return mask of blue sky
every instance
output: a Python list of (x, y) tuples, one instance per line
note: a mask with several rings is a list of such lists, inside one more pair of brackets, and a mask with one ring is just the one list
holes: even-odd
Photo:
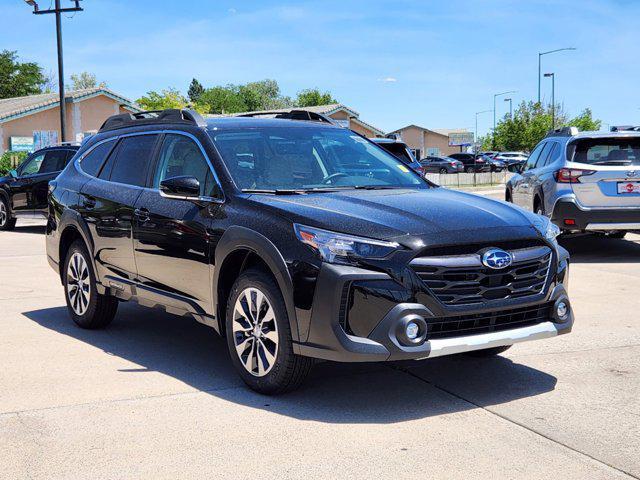
[[(597, 117), (610, 124), (640, 123), (640, 64), (638, 60), (640, 1), (634, 0), (550, 0), (420, 1), (334, 0), (285, 2), (249, 0), (240, 1), (84, 0), (85, 11), (63, 20), (66, 75), (89, 70), (120, 94), (135, 99), (147, 91), (172, 86), (185, 92), (193, 76), (207, 86), (272, 78), (278, 81), (284, 94), (293, 95), (302, 88), (315, 87), (330, 91), (338, 100), (360, 112), (362, 119), (387, 131), (412, 123), (431, 128), (474, 128), (475, 112), (492, 108), (494, 93), (515, 89), (514, 102), (537, 97), (537, 52), (570, 46), (579, 50), (544, 57), (543, 70), (556, 72), (556, 97), (570, 115), (590, 106)], [(55, 75), (56, 69), (54, 16), (33, 16), (23, 0), (1, 0), (0, 17), (12, 26), (0, 28), (0, 49), (17, 50), (22, 60), (37, 61)], [(491, 113), (479, 118), (479, 131), (484, 134), (492, 125)], [(543, 97), (550, 99), (550, 81), (543, 78)], [(498, 99), (498, 117), (508, 111), (508, 104)], [(41, 7), (47, 7), (50, 0), (39, 0)]]

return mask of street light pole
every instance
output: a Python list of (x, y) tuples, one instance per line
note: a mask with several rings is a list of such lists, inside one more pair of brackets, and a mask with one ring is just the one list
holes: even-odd
[(541, 59), (543, 55), (551, 54), (562, 51), (574, 51), (577, 49), (573, 47), (567, 47), (544, 52), (538, 53), (538, 103), (542, 102), (541, 101)]
[(60, 0), (55, 0), (55, 8), (46, 10), (40, 10), (36, 0), (25, 0), (26, 3), (34, 8), (33, 13), (37, 15), (48, 14), (55, 14), (56, 20), (57, 53), (58, 71), (58, 80), (60, 111), (61, 142), (66, 141), (66, 114), (65, 95), (64, 80), (63, 57), (62, 35), (61, 26), (61, 14), (64, 12), (75, 12), (84, 10), (79, 5), (80, 0), (72, 0), (76, 6), (68, 8), (61, 8)]
[(491, 112), (493, 110), (487, 110), (483, 111), (477, 112), (475, 114), (475, 123), (474, 144), (474, 154), (477, 154), (478, 148), (477, 144), (478, 142), (478, 133), (477, 135), (478, 127), (478, 115)]
[(506, 91), (508, 92), (497, 93), (499, 94), (494, 94), (493, 105), (493, 122), (492, 143), (492, 148), (494, 149), (496, 148), (495, 143), (495, 139), (496, 117), (496, 98), (499, 96), (515, 93), (517, 92), (515, 91)]
[(555, 73), (545, 73), (544, 76), (546, 77), (550, 77), (552, 81), (552, 129), (555, 129)]
[(504, 101), (507, 102), (508, 100), (509, 104), (509, 115), (511, 119), (512, 117), (512, 98), (505, 98)]

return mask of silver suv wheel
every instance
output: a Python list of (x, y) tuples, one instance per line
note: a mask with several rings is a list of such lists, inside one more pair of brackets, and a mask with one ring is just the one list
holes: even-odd
[(3, 227), (6, 223), (8, 219), (8, 216), (7, 209), (4, 202), (0, 200), (0, 227)]
[(235, 350), (246, 371), (257, 377), (265, 376), (274, 366), (278, 352), (278, 334), (276, 321), (273, 308), (265, 294), (255, 287), (250, 287), (242, 291), (238, 297), (234, 307), (232, 327)]
[(74, 252), (69, 262), (67, 273), (67, 283), (66, 288), (71, 307), (78, 316), (84, 315), (89, 306), (91, 292), (90, 289), (90, 279), (89, 270), (85, 259), (79, 252)]

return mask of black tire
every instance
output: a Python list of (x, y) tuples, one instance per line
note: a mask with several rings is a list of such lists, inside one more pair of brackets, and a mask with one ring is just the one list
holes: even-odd
[(439, 173), (442, 174), (446, 174), (448, 173), (447, 169), (443, 167), (444, 168), (440, 168)]
[[(107, 326), (114, 319), (118, 306), (118, 301), (115, 297), (98, 294), (96, 287), (96, 278), (90, 256), (84, 243), (80, 240), (76, 240), (70, 247), (64, 259), (62, 276), (65, 290), (65, 297), (69, 313), (75, 323), (82, 328), (89, 329), (98, 329)], [(74, 280), (69, 266), (71, 262), (76, 260), (76, 255), (82, 256), (86, 265), (87, 273), (86, 277), (81, 274), (77, 277), (83, 277), (83, 282), (80, 284)], [(71, 291), (79, 290), (86, 285), (89, 299), (83, 311), (78, 306), (81, 299), (73, 295)], [(76, 290), (69, 286), (77, 285)], [(77, 272), (81, 270), (74, 267)], [(75, 303), (72, 298), (76, 299)]]
[[(232, 287), (228, 301), (225, 322), (226, 338), (232, 362), (244, 382), (253, 390), (259, 393), (269, 395), (280, 394), (298, 388), (307, 376), (313, 364), (312, 358), (299, 356), (294, 353), (290, 325), (284, 301), (280, 290), (272, 277), (260, 269), (249, 269), (240, 275)], [(254, 362), (248, 358), (255, 359), (255, 366), (260, 369), (259, 362), (263, 369), (265, 356), (254, 355), (254, 348), (265, 353), (266, 343), (260, 344), (253, 333), (234, 331), (234, 320), (236, 303), (241, 296), (246, 299), (247, 292), (252, 293), (249, 289), (257, 290), (264, 295), (267, 301), (267, 310), (255, 308), (256, 312), (251, 314), (259, 319), (267, 316), (269, 306), (273, 311), (273, 320), (270, 327), (261, 327), (256, 331), (275, 334), (278, 342), (275, 346), (275, 359), (265, 373), (261, 374), (253, 369)], [(236, 323), (236, 327), (246, 324), (255, 332), (257, 327), (241, 315)], [(240, 345), (245, 344), (246, 360), (241, 360), (242, 353), (236, 350), (236, 341)], [(244, 364), (248, 361), (251, 365), (251, 370)], [(260, 341), (266, 342), (266, 338)]]
[(536, 197), (534, 203), (534, 211), (536, 214), (544, 216), (545, 215), (544, 204), (542, 200), (538, 197)]
[(615, 231), (613, 232), (608, 232), (606, 236), (609, 238), (618, 239), (622, 239), (626, 236), (627, 232), (628, 231)]
[(11, 216), (11, 212), (8, 203), (4, 197), (0, 195), (0, 231), (9, 231), (14, 229), (16, 224), (16, 219)]
[(511, 348), (511, 344), (507, 346), (504, 346), (485, 349), (472, 351), (468, 352), (465, 352), (465, 355), (478, 358), (484, 358), (496, 356), (506, 351)]
[(465, 167), (465, 172), (468, 173), (473, 173), (474, 171), (474, 167), (473, 167), (467, 166), (469, 167)]
[(505, 195), (505, 201), (511, 203), (513, 203), (513, 200), (511, 190), (507, 189)]

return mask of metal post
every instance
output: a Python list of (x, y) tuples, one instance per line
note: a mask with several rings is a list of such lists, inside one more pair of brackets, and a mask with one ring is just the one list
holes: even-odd
[(552, 129), (555, 129), (555, 74), (552, 74), (551, 79), (552, 77)]
[(60, 0), (55, 0), (56, 31), (57, 39), (58, 71), (59, 96), (60, 108), (61, 142), (66, 142), (66, 114), (65, 95), (64, 82), (63, 59), (63, 51), (62, 40), (61, 23)]
[(538, 92), (537, 101), (539, 105), (541, 101), (541, 58), (543, 54), (542, 53), (538, 53)]

